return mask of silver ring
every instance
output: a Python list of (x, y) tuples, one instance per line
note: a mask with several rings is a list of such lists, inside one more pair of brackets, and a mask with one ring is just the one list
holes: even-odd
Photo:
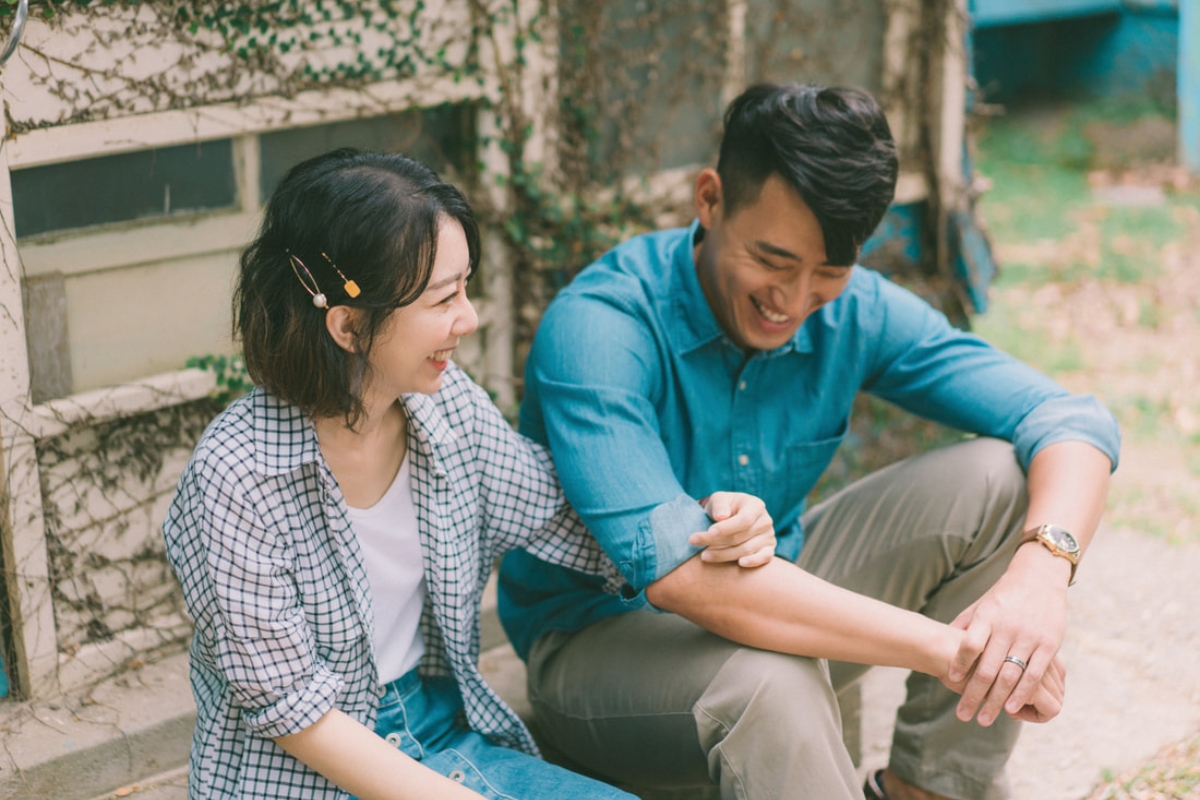
[(1018, 666), (1024, 671), (1027, 667), (1027, 663), (1023, 660), (1015, 656), (1009, 655), (1004, 658), (1004, 662), (1010, 662)]

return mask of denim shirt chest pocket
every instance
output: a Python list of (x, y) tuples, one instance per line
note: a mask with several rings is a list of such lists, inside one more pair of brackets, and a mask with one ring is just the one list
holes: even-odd
[(786, 448), (788, 506), (802, 500), (812, 489), (830, 463), (839, 446), (843, 443), (849, 431), (849, 416), (843, 418), (832, 435), (810, 440), (799, 440), (793, 439), (787, 443)]

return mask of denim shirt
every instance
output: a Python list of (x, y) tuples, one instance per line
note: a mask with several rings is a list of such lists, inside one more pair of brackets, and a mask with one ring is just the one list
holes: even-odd
[(692, 258), (697, 225), (637, 237), (609, 252), (585, 270), (554, 299), (540, 325), (527, 364), (521, 431), (551, 448), (565, 494), (628, 582), (621, 596), (604, 595), (597, 581), (529, 558), (522, 550), (509, 554), (502, 563), (499, 612), (518, 652), (524, 654), (546, 630), (577, 630), (605, 616), (646, 606), (643, 589), (696, 553), (687, 538), (711, 524), (696, 500), (721, 489), (760, 496), (777, 525), (777, 554), (794, 561), (804, 544), (801, 517), (807, 496), (846, 435), (853, 400), (860, 389), (959, 430), (1011, 440), (1023, 469), (1043, 447), (1065, 440), (1088, 442), (1106, 454), (1116, 467), (1120, 436), (1115, 420), (1093, 395), (1072, 395), (1051, 380), (971, 334), (956, 329), (925, 302), (870, 270), (856, 266), (845, 292), (810, 316), (782, 348), (745, 353), (724, 334), (702, 292)]

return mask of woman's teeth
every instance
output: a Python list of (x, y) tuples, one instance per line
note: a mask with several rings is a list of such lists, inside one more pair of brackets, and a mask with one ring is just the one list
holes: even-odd
[(453, 353), (453, 349), (446, 349), (448, 350), (436, 351), (430, 358), (434, 361), (447, 361)]

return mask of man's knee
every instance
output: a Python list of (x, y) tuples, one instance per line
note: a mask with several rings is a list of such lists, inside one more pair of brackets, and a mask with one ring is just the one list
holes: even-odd
[(823, 740), (831, 735), (840, 738), (841, 726), (836, 695), (832, 687), (827, 663), (823, 660), (787, 655), (744, 647), (739, 653), (729, 659), (694, 706), (694, 713), (702, 746), (707, 752), (740, 730), (787, 731), (792, 742), (801, 748), (805, 736), (815, 736)]
[(931, 485), (932, 493), (943, 496), (946, 508), (967, 503), (961, 510), (971, 517), (978, 517), (981, 529), (998, 526), (1008, 527), (1016, 519), (1023, 518), (1028, 502), (1025, 475), (1021, 468), (1012, 445), (1005, 441), (987, 437), (980, 437), (925, 454), (914, 460), (914, 466), (919, 463), (922, 474), (919, 479)]

